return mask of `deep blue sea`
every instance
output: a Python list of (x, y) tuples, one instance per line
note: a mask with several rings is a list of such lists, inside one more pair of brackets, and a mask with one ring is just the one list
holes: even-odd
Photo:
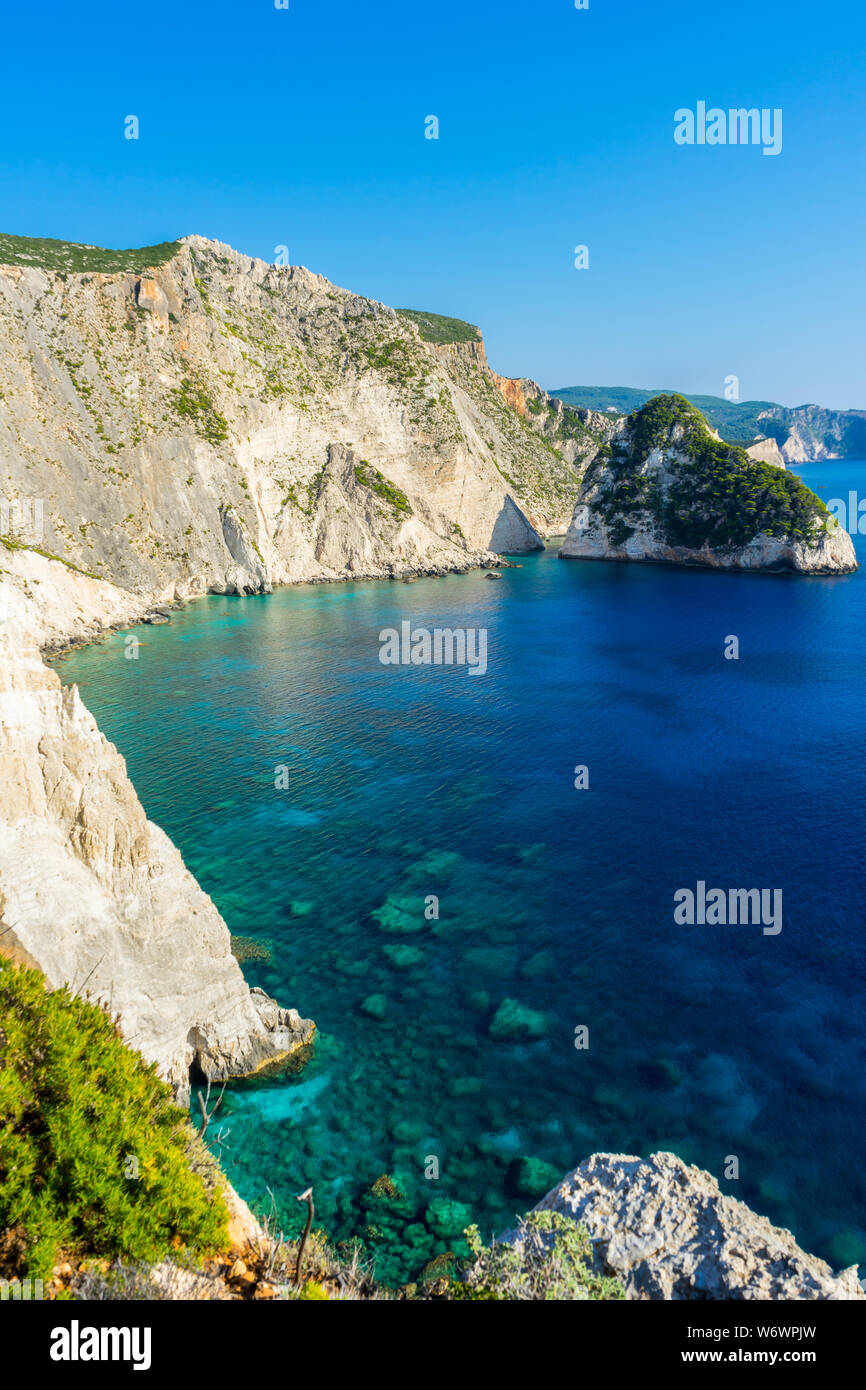
[[(555, 545), (492, 582), (482, 573), (421, 581), (297, 586), (260, 599), (207, 597), (175, 615), (169, 627), (139, 629), (139, 660), (125, 660), (122, 633), (58, 663), (123, 754), (149, 816), (167, 830), (235, 933), (255, 940), (263, 957), (245, 965), (248, 979), (317, 1021), (319, 1037), (303, 1071), (232, 1086), (224, 1101), (222, 1161), (242, 1194), (257, 1206), (276, 1198), (282, 1224), (294, 1230), (303, 1215), (293, 1196), (312, 1183), (320, 1222), (337, 1242), (362, 1238), (384, 1279), (414, 1278), (435, 1254), (457, 1249), (467, 1219), (499, 1232), (560, 1174), (596, 1150), (680, 1153), (836, 1266), (866, 1260), (866, 1116), (863, 834), (866, 805), (866, 571), (843, 578), (769, 577), (558, 560)], [(487, 628), (489, 670), (380, 664), (379, 632), (406, 619), (415, 626)], [(783, 931), (765, 936), (760, 925), (677, 925), (673, 893), (703, 880), (708, 887), (781, 889)], [(807, 465), (800, 472), (824, 499), (866, 489), (866, 462)], [(391, 1174), (408, 1199), (388, 1211), (365, 1195), (379, 1174)], [(739, 637), (739, 660), (724, 659), (728, 636)], [(574, 788), (576, 765), (588, 767), (589, 788)], [(274, 787), (279, 766), (289, 767), (288, 789)], [(438, 897), (439, 917), (424, 917), (429, 895)], [(574, 1046), (578, 1027), (588, 1028), (588, 1049)], [(735, 1156), (740, 1177), (723, 1177)]]

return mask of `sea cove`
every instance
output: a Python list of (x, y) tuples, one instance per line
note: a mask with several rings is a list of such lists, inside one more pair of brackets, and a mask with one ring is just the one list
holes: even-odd
[[(431, 1258), (460, 1246), (467, 1221), (501, 1231), (565, 1170), (596, 1150), (646, 1153), (667, 1148), (709, 1169), (723, 1185), (837, 1266), (866, 1258), (866, 1185), (857, 1160), (866, 1116), (860, 874), (864, 802), (855, 749), (865, 738), (866, 652), (858, 575), (806, 579), (560, 562), (554, 545), (488, 584), (483, 571), (403, 584), (364, 582), (284, 588), (265, 598), (205, 598), (176, 613), (168, 627), (137, 629), (139, 659), (125, 660), (123, 633), (58, 663), (123, 754), (149, 816), (169, 833), (237, 936), (247, 978), (315, 1019), (320, 1031), (304, 1068), (231, 1086), (224, 1101), (222, 1163), (244, 1197), (267, 1206), (271, 1187), (288, 1230), (303, 1220), (294, 1194), (313, 1184), (317, 1218), (337, 1241), (363, 1239), (384, 1278), (416, 1277)], [(672, 921), (673, 893), (697, 883), (772, 885), (784, 893), (785, 925), (780, 935)], [(382, 666), (379, 633), (411, 626), (489, 633), (485, 680), (445, 664)], [(862, 487), (865, 464), (806, 466), (802, 476), (826, 498)], [(406, 1197), (386, 1210), (371, 1187), (386, 1172)], [(739, 636), (740, 660), (724, 660), (726, 635)], [(739, 1181), (724, 1180), (725, 1158), (739, 1157)], [(574, 766), (589, 768), (588, 786), (575, 789)], [(277, 766), (292, 770), (285, 786), (274, 786)], [(587, 1028), (589, 1047), (575, 1048), (576, 1029)]]

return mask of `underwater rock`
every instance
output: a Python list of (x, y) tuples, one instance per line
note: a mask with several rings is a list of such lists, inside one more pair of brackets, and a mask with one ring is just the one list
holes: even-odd
[(425, 1214), (426, 1224), (433, 1234), (444, 1239), (461, 1235), (463, 1230), (473, 1222), (470, 1206), (445, 1196), (434, 1199), (429, 1205)]
[(511, 1162), (508, 1172), (508, 1187), (516, 1196), (535, 1200), (548, 1192), (558, 1179), (558, 1170), (551, 1164), (537, 1157), (523, 1156)]
[(454, 1077), (449, 1083), (448, 1089), (451, 1096), (458, 1097), (476, 1094), (482, 1091), (484, 1084), (480, 1077)]
[(412, 934), (422, 931), (426, 925), (424, 917), (424, 903), (422, 898), (411, 898), (389, 895), (385, 902), (371, 914), (381, 927), (383, 931), (400, 934)]
[(270, 961), (274, 955), (271, 943), (248, 936), (232, 934), (231, 939), (231, 952), (240, 965), (255, 960), (266, 962)]
[(446, 1252), (437, 1255), (426, 1264), (419, 1278), (421, 1284), (433, 1282), (442, 1279), (450, 1279), (454, 1278), (456, 1261), (453, 1252)]
[(388, 945), (383, 948), (384, 953), (395, 969), (402, 970), (410, 970), (423, 962), (424, 954), (420, 949), (405, 945), (399, 944), (397, 945)]
[(367, 1016), (376, 1021), (383, 1021), (386, 1015), (387, 1009), (387, 1001), (383, 994), (378, 993), (367, 996), (360, 1005), (360, 1010)]
[(528, 1007), (511, 998), (506, 998), (500, 1005), (489, 1027), (489, 1035), (496, 1039), (510, 1040), (515, 1039), (536, 1039), (542, 1037), (547, 1031), (547, 1023), (543, 1014)]
[(637, 1072), (638, 1080), (651, 1090), (659, 1090), (676, 1088), (683, 1081), (683, 1074), (677, 1063), (665, 1058), (657, 1058), (638, 1065)]

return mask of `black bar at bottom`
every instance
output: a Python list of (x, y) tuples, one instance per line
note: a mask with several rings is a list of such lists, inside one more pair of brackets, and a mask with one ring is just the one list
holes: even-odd
[[(330, 1381), (341, 1362), (358, 1373), (366, 1367), (389, 1384), (429, 1383), (437, 1364), (449, 1375), (475, 1357), (493, 1373), (498, 1360), (522, 1359), (521, 1342), (539, 1381), (571, 1361), (576, 1381), (602, 1364), (611, 1375), (668, 1373), (673, 1369), (700, 1376), (706, 1368), (784, 1370), (795, 1367), (817, 1371), (823, 1380), (859, 1362), (866, 1306), (863, 1302), (606, 1302), (540, 1310), (511, 1305), (505, 1323), (499, 1323), (495, 1305), (412, 1308), (405, 1303), (311, 1309), (309, 1305), (274, 1302), (113, 1302), (81, 1303), (0, 1302), (0, 1343), (7, 1372), (12, 1348), (26, 1349), (26, 1368), (59, 1381), (110, 1375), (170, 1376), (172, 1384), (186, 1383), (185, 1376), (245, 1377), (269, 1383), (275, 1370), (293, 1379), (311, 1364)], [(520, 1373), (512, 1362), (509, 1377)]]

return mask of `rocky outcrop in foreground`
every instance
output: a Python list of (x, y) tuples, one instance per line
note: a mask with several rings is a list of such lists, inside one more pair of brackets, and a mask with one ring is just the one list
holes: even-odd
[(776, 1227), (738, 1200), (722, 1194), (715, 1179), (705, 1171), (687, 1164), (671, 1153), (658, 1153), (648, 1158), (598, 1153), (586, 1160), (540, 1201), (534, 1210), (552, 1210), (584, 1224), (592, 1240), (598, 1272), (618, 1276), (631, 1300), (842, 1300), (863, 1298), (855, 1265), (836, 1276), (825, 1262), (802, 1251), (789, 1231)]
[(563, 558), (656, 562), (724, 569), (826, 575), (853, 571), (858, 567), (851, 537), (835, 525), (823, 503), (792, 474), (712, 435), (700, 413), (683, 396), (659, 396), (619, 423), (609, 447), (602, 449), (586, 469), (572, 520), (560, 553)]

